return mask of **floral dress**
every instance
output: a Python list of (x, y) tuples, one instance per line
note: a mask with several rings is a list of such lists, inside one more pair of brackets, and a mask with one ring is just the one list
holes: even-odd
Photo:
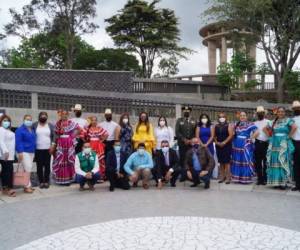
[(133, 130), (131, 126), (127, 125), (126, 125), (122, 127), (121, 126), (120, 135), (120, 139), (121, 153), (123, 153), (126, 157), (126, 159), (130, 156), (133, 150), (132, 139), (133, 134)]

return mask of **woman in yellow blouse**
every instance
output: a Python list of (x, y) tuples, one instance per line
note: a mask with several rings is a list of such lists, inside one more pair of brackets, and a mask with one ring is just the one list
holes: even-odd
[(132, 139), (134, 144), (134, 149), (136, 149), (139, 143), (143, 142), (146, 146), (146, 150), (150, 153), (152, 154), (152, 152), (155, 148), (156, 144), (155, 140), (153, 127), (150, 123), (149, 120), (148, 115), (146, 112), (142, 112), (141, 114), (140, 112), (138, 124), (136, 126), (134, 134)]

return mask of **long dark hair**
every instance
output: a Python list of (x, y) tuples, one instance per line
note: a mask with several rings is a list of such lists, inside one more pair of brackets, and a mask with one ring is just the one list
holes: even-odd
[(204, 125), (201, 120), (203, 120), (201, 119), (205, 117), (209, 120), (208, 121), (206, 125), (207, 127), (211, 127), (211, 121), (209, 116), (207, 116), (209, 115), (204, 113), (200, 115), (199, 120), (198, 126), (200, 127)]
[(147, 133), (149, 132), (150, 128), (149, 118), (147, 113), (145, 112), (141, 112), (139, 116), (139, 120), (136, 128), (136, 132), (137, 134), (140, 126), (143, 122), (141, 119), (141, 117), (144, 113), (146, 116), (146, 120), (144, 122), (147, 128)]
[(124, 117), (128, 117), (128, 121), (127, 125), (130, 127), (131, 127), (130, 123), (129, 114), (127, 113), (123, 113), (120, 117), (119, 121), (119, 125), (122, 127), (125, 127), (125, 124), (123, 122)]
[[(276, 124), (278, 120), (279, 119), (278, 114), (277, 114), (275, 119), (272, 124), (271, 130), (273, 131)], [(277, 108), (277, 113), (279, 109), (283, 109), (285, 112), (285, 108), (281, 106)]]
[(161, 115), (158, 119), (158, 126), (160, 126), (160, 124), (159, 124), (161, 119), (163, 118), (165, 122), (165, 126), (168, 127), (168, 125), (166, 117)]

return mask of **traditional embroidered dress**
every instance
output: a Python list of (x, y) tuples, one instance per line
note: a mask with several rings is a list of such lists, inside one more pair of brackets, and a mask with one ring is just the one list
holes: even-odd
[[(269, 142), (269, 146), (267, 154), (267, 184), (274, 186), (285, 185), (289, 179), (292, 175), (292, 156), (294, 151), (294, 147), (292, 142), (288, 136), (290, 132), (291, 127), (294, 122), (291, 118), (285, 118), (276, 122), (273, 128), (273, 132)], [(268, 124), (268, 128), (272, 128), (273, 121)]]
[(126, 125), (123, 127), (121, 127), (120, 134), (120, 140), (121, 152), (128, 158), (131, 154), (133, 150), (132, 142), (133, 130), (131, 126)]
[(136, 129), (132, 139), (134, 143), (134, 148), (135, 150), (140, 142), (144, 142), (146, 147), (146, 149), (151, 155), (152, 153), (152, 152), (155, 148), (155, 140), (153, 127), (150, 123), (149, 126), (149, 131), (147, 131), (147, 127), (145, 124), (141, 124), (136, 132)]
[(235, 132), (235, 136), (233, 142), (232, 154), (231, 167), (231, 173), (233, 182), (246, 183), (251, 183), (254, 175), (254, 164), (253, 157), (254, 145), (250, 138), (251, 135), (257, 128), (254, 123), (248, 122), (241, 122), (236, 125)]
[(97, 127), (85, 127), (82, 131), (81, 136), (84, 141), (89, 141), (91, 146), (92, 150), (95, 151), (98, 157), (100, 170), (100, 174), (103, 178), (105, 175), (105, 144), (101, 141), (103, 137), (108, 136), (108, 132), (99, 125), (95, 126)]
[(76, 133), (80, 130), (79, 125), (70, 120), (64, 121), (61, 120), (56, 123), (55, 132), (57, 138), (56, 141), (56, 152), (54, 156), (53, 163), (53, 171), (55, 179), (57, 184), (69, 184), (73, 182), (75, 171), (74, 167), (75, 159)]

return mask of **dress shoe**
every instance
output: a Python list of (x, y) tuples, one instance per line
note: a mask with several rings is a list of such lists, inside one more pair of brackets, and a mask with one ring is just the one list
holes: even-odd
[(114, 191), (114, 187), (112, 186), (110, 186), (109, 189), (110, 192), (113, 192)]
[(294, 187), (290, 190), (293, 191), (300, 191), (300, 189), (298, 187)]
[(209, 189), (210, 187), (210, 181), (209, 181), (207, 182), (206, 182), (204, 187), (205, 189)]

